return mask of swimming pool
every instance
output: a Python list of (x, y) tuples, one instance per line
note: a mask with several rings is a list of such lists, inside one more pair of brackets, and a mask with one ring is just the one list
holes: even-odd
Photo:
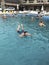
[[(16, 17), (9, 17), (6, 19), (4, 19), (0, 18), (0, 65), (49, 65), (49, 21), (48, 21), (43, 18), (44, 22), (46, 25), (46, 27), (39, 27), (38, 23), (39, 23), (40, 20), (39, 19), (35, 19), (35, 17), (33, 22), (32, 17), (33, 16), (28, 16), (16, 15)], [(29, 37), (20, 38), (18, 33), (16, 31), (17, 27), (19, 23), (22, 24), (20, 23), (24, 24), (24, 29), (28, 31), (28, 32), (32, 34), (32, 37), (28, 36)]]

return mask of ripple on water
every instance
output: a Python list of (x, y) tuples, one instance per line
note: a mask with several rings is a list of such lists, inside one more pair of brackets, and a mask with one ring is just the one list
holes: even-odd
[[(38, 25), (39, 21), (40, 20), (36, 19), (32, 22), (31, 17), (33, 16), (29, 15), (31, 16), (27, 15), (28, 16), (20, 15), (19, 14), (15, 16), (18, 18), (10, 17), (9, 17), (5, 20), (4, 21), (1, 17), (0, 20), (0, 65), (49, 65), (49, 26), (48, 28), (49, 24), (45, 22), (45, 24), (48, 26), (44, 27), (39, 27)], [(18, 24), (22, 24), (20, 23), (24, 24), (24, 29), (28, 31), (28, 32), (32, 34), (32, 37), (28, 36), (23, 38), (20, 38), (18, 33), (16, 31)]]

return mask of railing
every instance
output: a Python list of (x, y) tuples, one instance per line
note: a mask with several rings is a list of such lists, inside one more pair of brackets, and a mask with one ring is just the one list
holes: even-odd
[(34, 1), (29, 1), (29, 3), (34, 3)]
[[(49, 2), (43, 1), (36, 1), (35, 3), (35, 0), (33, 1), (22, 1), (22, 4), (49, 4)], [(11, 2), (12, 4), (16, 4), (16, 2), (12, 2), (6, 1), (10, 4)], [(5, 3), (6, 3), (6, 2), (5, 1)]]
[(25, 4), (30, 3), (34, 3), (34, 1), (31, 1), (27, 0), (29, 1), (24, 1), (21, 3), (27, 3)]
[(21, 3), (26, 3), (28, 1), (24, 1)]
[(11, 3), (15, 3), (17, 2), (13, 2), (9, 1), (11, 2), (7, 1), (4, 3), (8, 3), (6, 2)]
[(17, 6), (17, 4), (13, 3), (5, 3), (5, 5), (10, 5)]
[(41, 1), (33, 2), (35, 1), (30, 1), (26, 2), (28, 1), (23, 1), (22, 4), (41, 4), (46, 3), (44, 4), (49, 4), (49, 2), (46, 2), (44, 1), (45, 2)]

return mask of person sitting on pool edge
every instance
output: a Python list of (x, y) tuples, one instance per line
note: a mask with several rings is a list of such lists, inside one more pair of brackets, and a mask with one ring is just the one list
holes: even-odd
[(22, 37), (27, 36), (31, 36), (31, 34), (26, 31), (24, 31), (23, 23), (22, 25), (21, 23), (22, 29), (21, 31), (20, 29), (20, 25), (18, 25), (17, 31), (20, 35), (18, 36)]
[(42, 26), (40, 27), (45, 26), (47, 26), (42, 22), (44, 21), (40, 21), (39, 26)]

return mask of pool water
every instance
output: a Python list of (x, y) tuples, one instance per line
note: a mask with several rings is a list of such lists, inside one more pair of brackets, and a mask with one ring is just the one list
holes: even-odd
[[(6, 19), (4, 19), (0, 18), (0, 65), (49, 65), (49, 20), (45, 20), (43, 17), (43, 20), (46, 25), (45, 27), (41, 27), (38, 25), (40, 20), (36, 18), (35, 20), (35, 17), (33, 21), (32, 18), (32, 16), (28, 16), (22, 15), (24, 16), (20, 15), (16, 15), (15, 17), (9, 17)], [(18, 33), (16, 31), (18, 24), (24, 24), (24, 29), (33, 35), (31, 36), (33, 37), (28, 36), (26, 37), (20, 38)]]

